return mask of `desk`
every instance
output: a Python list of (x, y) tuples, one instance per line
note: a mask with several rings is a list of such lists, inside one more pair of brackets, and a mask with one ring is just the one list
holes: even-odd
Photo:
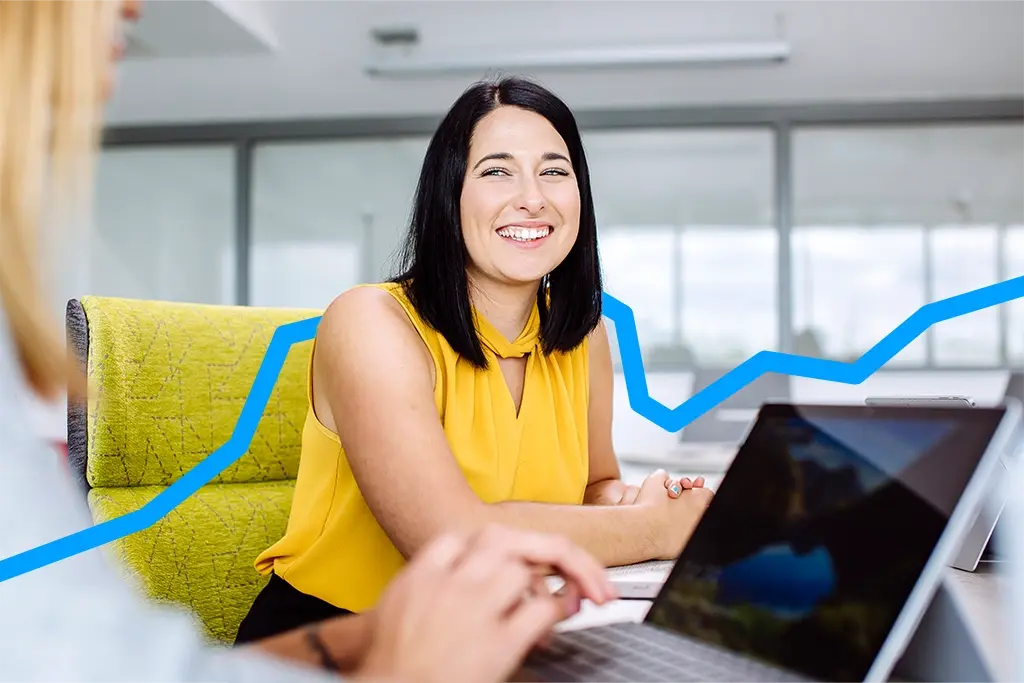
[[(983, 565), (974, 573), (949, 568), (947, 572), (947, 586), (962, 609), (978, 644), (996, 680), (1012, 680), (1013, 654), (1007, 635), (1009, 616), (1005, 608), (1008, 590), (1008, 577), (992, 570), (990, 566)], [(557, 630), (574, 630), (619, 622), (640, 622), (651, 607), (651, 601), (633, 600), (618, 600), (600, 607), (586, 602), (580, 612), (557, 626)]]
[(1013, 680), (1014, 654), (1009, 635), (1011, 626), (1008, 605), (1011, 578), (1005, 570), (997, 572), (995, 564), (984, 563), (973, 573), (950, 568), (947, 575), (947, 586), (963, 611), (970, 627), (974, 631), (975, 639), (997, 680)]

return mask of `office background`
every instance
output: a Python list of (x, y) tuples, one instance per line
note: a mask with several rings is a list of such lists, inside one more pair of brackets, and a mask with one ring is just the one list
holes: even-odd
[[(690, 394), (693, 368), (730, 368), (763, 348), (844, 360), (854, 360), (921, 305), (1024, 273), (1024, 4), (948, 2), (555, 2), (294, 2), (149, 3), (131, 46), (109, 114), (110, 129), (100, 162), (94, 229), (78, 250), (75, 293), (224, 304), (323, 307), (346, 287), (387, 277), (405, 226), (419, 167), (430, 134), (446, 108), (482, 72), (406, 81), (371, 78), (360, 69), (378, 28), (416, 27), (426, 48), (444, 44), (474, 55), (509, 45), (541, 48), (718, 40), (783, 40), (793, 53), (781, 64), (524, 72), (549, 86), (577, 112), (591, 166), (606, 290), (633, 308), (654, 398), (675, 406)], [(792, 392), (798, 400), (856, 400), (872, 393), (968, 393), (984, 401), (1000, 397), (1009, 368), (1024, 368), (1024, 300), (936, 325), (858, 388), (795, 379)], [(619, 451), (665, 448), (676, 438), (629, 411), (621, 375), (617, 384), (615, 438)]]

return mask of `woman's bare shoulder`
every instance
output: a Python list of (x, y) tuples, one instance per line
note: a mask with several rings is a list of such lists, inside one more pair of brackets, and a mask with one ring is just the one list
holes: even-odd
[(351, 288), (340, 294), (329, 304), (323, 314), (317, 334), (317, 344), (319, 348), (349, 355), (350, 359), (399, 361), (405, 359), (422, 360), (425, 356), (429, 361), (429, 354), (410, 317), (400, 302), (389, 290), (390, 286), (363, 285)]

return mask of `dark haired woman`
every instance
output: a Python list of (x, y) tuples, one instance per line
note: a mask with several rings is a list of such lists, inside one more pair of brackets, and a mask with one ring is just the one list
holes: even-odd
[(257, 569), (272, 576), (241, 627), (238, 640), (250, 640), (343, 611), (369, 610), (409, 556), (445, 529), (471, 527), (492, 521), (565, 535), (609, 566), (677, 556), (710, 499), (709, 491), (656, 474), (638, 488), (622, 484), (611, 438), (613, 376), (609, 345), (601, 319), (601, 284), (594, 211), (587, 165), (576, 121), (568, 107), (550, 92), (526, 80), (474, 84), (455, 102), (430, 142), (419, 179), (402, 272), (393, 282), (358, 287), (339, 295), (322, 316), (310, 365), (310, 406), (303, 434), (301, 460), (287, 533), (256, 560)]

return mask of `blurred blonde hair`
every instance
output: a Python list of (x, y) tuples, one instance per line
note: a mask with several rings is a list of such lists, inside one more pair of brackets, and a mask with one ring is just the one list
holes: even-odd
[(109, 0), (0, 0), (0, 298), (19, 357), (31, 387), (39, 395), (51, 399), (67, 389), (76, 393), (84, 387), (79, 373), (68, 352), (46, 285), (51, 276), (41, 250), (43, 224), (50, 220), (85, 220), (88, 216), (94, 155), (101, 125), (106, 76), (111, 63), (112, 40), (119, 3)]

